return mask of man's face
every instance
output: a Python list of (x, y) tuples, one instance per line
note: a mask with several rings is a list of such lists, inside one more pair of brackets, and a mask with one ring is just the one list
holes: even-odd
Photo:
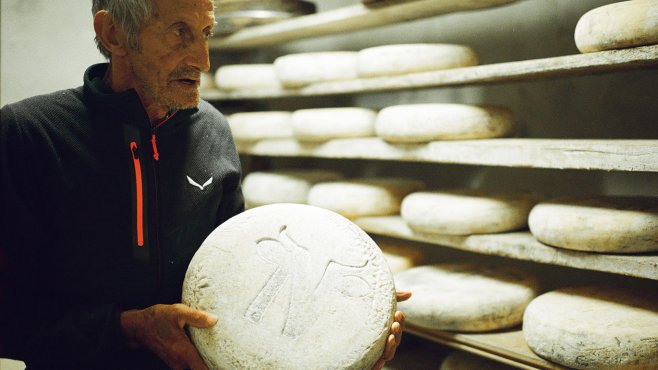
[(169, 109), (180, 109), (196, 107), (199, 100), (200, 71), (207, 72), (210, 66), (209, 61), (207, 40), (211, 33), (214, 25), (213, 0), (158, 0), (153, 2), (154, 15), (143, 27), (138, 36), (140, 46), (139, 50), (129, 50), (128, 56), (134, 82), (145, 105), (155, 104), (165, 106)]

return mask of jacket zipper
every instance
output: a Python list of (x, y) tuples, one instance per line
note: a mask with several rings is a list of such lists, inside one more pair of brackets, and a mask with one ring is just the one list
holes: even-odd
[(130, 144), (131, 153), (132, 155), (135, 174), (136, 196), (136, 221), (137, 243), (138, 247), (144, 247), (144, 236), (143, 213), (143, 191), (142, 174), (140, 161), (138, 147), (136, 142), (132, 141)]

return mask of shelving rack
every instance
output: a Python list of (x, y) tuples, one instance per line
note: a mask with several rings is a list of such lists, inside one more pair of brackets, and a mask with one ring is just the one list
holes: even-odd
[[(237, 143), (239, 152), (247, 156), (332, 158), (341, 160), (360, 159), (403, 162), (421, 162), (489, 166), (639, 172), (658, 172), (658, 140), (584, 139), (532, 139), (514, 138), (478, 140), (438, 141), (422, 144), (390, 144), (378, 138), (340, 139), (316, 144), (299, 142), (292, 139), (265, 140), (248, 143)], [(223, 92), (215, 90), (201, 92), (204, 99), (217, 102), (373, 93), (416, 89), (467, 86), (560, 78), (646, 69), (658, 69), (658, 44), (626, 49), (516, 61), (439, 71), (313, 84), (302, 88)], [(456, 236), (419, 234), (411, 230), (399, 216), (385, 217), (364, 217), (354, 221), (368, 233), (484, 254), (658, 281), (658, 254), (620, 255), (587, 253), (554, 248), (541, 244), (528, 231), (486, 235)], [(482, 9), (514, 2), (507, 0), (438, 1), (434, 0), (390, 0), (356, 5), (244, 30), (227, 37), (211, 40), (210, 48), (224, 52), (278, 44), (308, 38), (354, 31), (436, 16), (458, 11)], [(415, 335), (443, 345), (463, 350), (523, 369), (565, 369), (535, 355), (526, 345), (520, 328), (477, 334), (434, 331), (408, 325), (406, 330)]]

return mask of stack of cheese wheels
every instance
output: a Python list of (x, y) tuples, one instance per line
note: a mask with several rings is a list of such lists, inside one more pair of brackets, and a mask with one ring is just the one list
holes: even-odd
[(575, 30), (575, 42), (578, 49), (584, 53), (654, 44), (658, 43), (658, 2), (654, 0), (632, 0), (602, 6), (589, 11), (580, 18)]
[(425, 259), (424, 254), (420, 248), (409, 245), (397, 244), (390, 242), (383, 242), (378, 240), (377, 243), (382, 251), (388, 265), (392, 272), (395, 273), (420, 265)]
[(328, 108), (302, 109), (294, 111), (291, 119), (293, 132), (296, 139), (303, 141), (324, 141), (339, 138), (350, 138), (374, 136), (375, 132), (374, 128), (376, 116), (376, 112), (370, 109), (357, 107), (346, 107), (342, 108)]
[(186, 274), (183, 286), (182, 302), (190, 307), (215, 314), (222, 319), (212, 328), (189, 328), (192, 341), (210, 369), (370, 369), (382, 354), (396, 307), (393, 277), (378, 247), (372, 239), (356, 225), (343, 217), (327, 210), (300, 204), (276, 204), (251, 209), (229, 219), (211, 233), (193, 257)]
[(375, 127), (376, 135), (390, 142), (409, 143), (428, 142), (434, 140), (479, 139), (509, 136), (514, 132), (515, 128), (511, 113), (508, 109), (501, 107), (435, 103), (437, 104), (413, 104), (392, 106), (382, 109), (378, 114)]
[(467, 46), (447, 44), (396, 44), (367, 48), (358, 52), (357, 59), (359, 77), (389, 76), (403, 74), (478, 65), (478, 57), (475, 51)]
[(282, 56), (275, 59), (274, 63), (276, 74), (281, 82), (285, 87), (301, 87), (309, 84), (322, 82), (357, 79), (357, 52), (347, 51), (335, 51), (333, 52), (315, 52), (292, 54)]
[(281, 84), (277, 77), (273, 64), (238, 64), (236, 65), (226, 65), (218, 68), (215, 75), (215, 84), (219, 89), (228, 91), (241, 90), (277, 90), (282, 88)]
[(537, 204), (532, 210), (529, 216), (529, 226), (532, 233), (542, 243), (562, 248), (593, 252), (636, 253), (658, 251), (658, 197), (623, 196), (597, 196), (586, 198), (563, 198)]
[(263, 172), (259, 171), (250, 173), (245, 176), (242, 188), (246, 204), (248, 208), (277, 203), (307, 203), (309, 190), (313, 185), (319, 182), (333, 181), (343, 177), (338, 172), (326, 170), (310, 169), (291, 169), (285, 170)]
[(313, 186), (309, 192), (308, 204), (328, 209), (350, 218), (366, 216), (380, 216), (391, 215), (399, 213), (401, 200), (410, 193), (421, 189), (425, 186), (421, 181), (399, 178), (374, 178), (370, 179), (358, 179), (319, 183)]
[(521, 322), (525, 308), (538, 293), (538, 282), (533, 276), (520, 269), (498, 265), (479, 265), (464, 263), (440, 264), (415, 267), (394, 275), (397, 290), (413, 291), (413, 299), (399, 303), (400, 309), (405, 313), (407, 322), (419, 326), (432, 329), (469, 332), (488, 331), (515, 326)]
[(262, 111), (260, 112), (247, 112), (235, 113), (227, 117), (233, 136), (236, 141), (254, 141), (268, 139), (289, 138), (293, 137), (292, 122), (292, 113), (285, 111)]
[(453, 351), (442, 362), (439, 370), (473, 370), (478, 369), (485, 370), (511, 370), (515, 369), (514, 367), (476, 355), (474, 355), (464, 351)]
[(404, 198), (401, 208), (401, 216), (414, 231), (428, 233), (460, 235), (483, 233), (492, 233), (510, 231), (526, 227), (529, 212), (539, 199), (536, 195), (525, 193), (515, 194), (511, 193), (489, 192), (481, 190), (465, 189), (456, 189), (454, 190), (442, 190), (426, 191), (413, 193)]
[(216, 88), (213, 75), (207, 72), (202, 72), (200, 75), (200, 89), (203, 90), (210, 90)]
[(590, 286), (559, 289), (543, 294), (530, 303), (525, 312), (523, 326), (523, 334), (530, 348), (541, 357), (568, 367), (577, 369), (646, 370), (658, 368), (658, 348), (656, 344), (658, 333), (658, 289), (599, 286)]

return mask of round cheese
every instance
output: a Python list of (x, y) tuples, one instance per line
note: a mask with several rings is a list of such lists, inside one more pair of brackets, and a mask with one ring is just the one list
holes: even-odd
[(230, 91), (236, 90), (281, 89), (281, 84), (278, 79), (272, 64), (239, 64), (235, 65), (226, 65), (218, 68), (215, 75), (215, 84), (220, 89)]
[(348, 107), (344, 108), (330, 108), (302, 109), (294, 111), (291, 119), (294, 136), (299, 140), (304, 141), (324, 141), (337, 138), (350, 138), (374, 136), (375, 132), (374, 128), (376, 116), (376, 112), (370, 109), (355, 107)]
[(358, 73), (360, 77), (388, 76), (409, 73), (420, 72), (478, 65), (478, 57), (475, 51), (467, 46), (447, 44), (398, 44), (367, 48), (358, 52), (357, 60), (358, 64)]
[(268, 204), (279, 203), (307, 203), (308, 198), (308, 194), (312, 185), (319, 182), (331, 181), (340, 179), (341, 175), (337, 172), (325, 170), (301, 169), (293, 169), (289, 170), (284, 170), (264, 172), (259, 171), (250, 173), (244, 177), (242, 188), (246, 204), (249, 208)]
[(470, 189), (456, 189), (454, 190), (438, 190), (413, 193), (404, 198), (401, 208), (401, 216), (412, 229), (419, 232), (458, 235), (464, 235), (482, 233), (492, 233), (509, 231), (526, 227), (528, 215), (533, 206), (538, 202), (539, 198), (531, 194), (496, 193)]
[(384, 242), (378, 241), (377, 243), (382, 251), (388, 265), (391, 270), (394, 274), (421, 264), (424, 259), (424, 252), (419, 248), (407, 245), (395, 244), (388, 242)]
[(543, 294), (530, 303), (525, 312), (523, 326), (523, 334), (530, 348), (541, 357), (568, 367), (577, 369), (646, 370), (658, 368), (658, 296), (658, 289), (646, 290), (616, 287), (597, 286), (591, 287), (565, 288)]
[(618, 49), (658, 43), (658, 2), (654, 0), (631, 0), (605, 5), (591, 10), (583, 15), (578, 22), (575, 29), (575, 42), (578, 49), (584, 53), (614, 49)]
[(357, 52), (345, 51), (337, 51), (333, 52), (315, 52), (291, 54), (282, 56), (275, 59), (274, 63), (276, 74), (283, 85), (287, 87), (300, 87), (313, 83), (342, 80), (349, 80), (357, 78)]
[(332, 210), (348, 218), (354, 218), (364, 216), (380, 216), (398, 214), (402, 199), (408, 194), (423, 188), (422, 182), (414, 180), (393, 178), (377, 178), (375, 179), (363, 179), (318, 183), (311, 188), (308, 198), (308, 204)]
[(440, 366), (439, 370), (474, 370), (478, 369), (485, 370), (512, 370), (517, 368), (505, 364), (463, 351), (453, 351), (444, 359)]
[(553, 246), (583, 251), (622, 253), (636, 253), (658, 251), (658, 197), (613, 197), (600, 196), (587, 198), (563, 198), (548, 202), (540, 203), (533, 208), (529, 216), (529, 226), (532, 233), (540, 242)]
[(261, 112), (245, 112), (235, 113), (227, 117), (231, 130), (233, 136), (236, 141), (255, 141), (265, 139), (290, 138), (293, 136), (291, 113), (286, 111), (263, 111)]
[(213, 75), (207, 72), (202, 72), (200, 75), (200, 89), (203, 90), (208, 90), (216, 88)]
[(440, 104), (415, 104), (392, 106), (382, 109), (378, 114), (375, 126), (376, 135), (390, 142), (407, 143), (418, 143), (436, 140), (476, 139), (501, 137), (511, 135), (515, 128), (511, 112), (506, 108), (490, 106), (480, 106), (457, 104)]
[(534, 277), (521, 270), (499, 265), (480, 265), (461, 263), (463, 264), (440, 264), (417, 267), (395, 274), (395, 282), (398, 290), (414, 292), (412, 298), (407, 301), (399, 303), (399, 309), (405, 312), (407, 322), (419, 326), (432, 329), (470, 332), (495, 330), (514, 326), (521, 323), (524, 309), (537, 294), (538, 284)]
[(382, 354), (396, 307), (394, 286), (392, 276), (377, 245), (359, 227), (333, 212), (305, 205), (293, 204), (275, 204), (248, 210), (228, 220), (213, 231), (203, 243), (192, 259), (184, 280), (182, 302), (196, 309), (213, 313), (220, 317), (219, 322), (211, 328), (189, 328), (191, 339), (210, 369), (370, 369)]

